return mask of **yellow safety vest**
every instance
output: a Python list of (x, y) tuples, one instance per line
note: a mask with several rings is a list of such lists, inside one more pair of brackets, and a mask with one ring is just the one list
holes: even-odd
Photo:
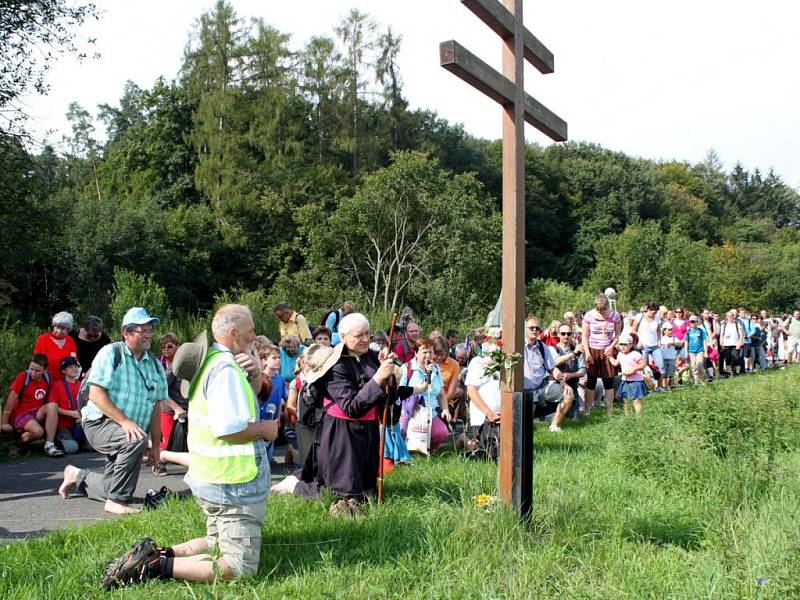
[(189, 468), (191, 477), (202, 482), (222, 484), (232, 484), (248, 482), (257, 476), (256, 453), (254, 441), (238, 443), (229, 442), (216, 437), (212, 431), (205, 392), (208, 376), (217, 365), (224, 362), (232, 365), (240, 379), (248, 401), (250, 418), (253, 423), (258, 420), (255, 395), (244, 372), (229, 353), (210, 349), (204, 363), (189, 392), (189, 426), (188, 430)]

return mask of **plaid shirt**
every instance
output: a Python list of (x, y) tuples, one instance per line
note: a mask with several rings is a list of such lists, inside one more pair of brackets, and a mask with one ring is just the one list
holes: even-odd
[[(114, 344), (108, 344), (99, 351), (93, 363), (88, 379), (89, 383), (104, 388), (111, 400), (117, 408), (144, 430), (148, 430), (153, 409), (157, 401), (166, 400), (168, 396), (166, 377), (162, 366), (149, 352), (145, 353), (141, 360), (137, 361), (128, 347), (122, 342), (122, 354), (120, 364), (114, 369)], [(100, 419), (103, 415), (94, 403), (89, 401), (82, 411), (82, 420), (89, 421)]]

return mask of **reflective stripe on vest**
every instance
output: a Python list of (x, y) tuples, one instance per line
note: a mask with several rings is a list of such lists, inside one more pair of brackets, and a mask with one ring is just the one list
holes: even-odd
[(250, 421), (254, 422), (258, 420), (254, 393), (243, 370), (238, 366), (230, 353), (210, 349), (189, 393), (189, 411), (188, 445), (190, 456), (190, 476), (201, 482), (224, 484), (231, 484), (249, 482), (257, 476), (254, 442), (234, 443), (223, 440), (214, 435), (208, 412), (208, 400), (206, 396), (207, 378), (214, 368), (223, 363), (231, 365), (237, 373), (247, 397)]

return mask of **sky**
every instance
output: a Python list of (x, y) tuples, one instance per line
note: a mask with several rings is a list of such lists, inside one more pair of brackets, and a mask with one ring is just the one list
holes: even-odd
[[(527, 0), (524, 5), (524, 23), (555, 55), (555, 72), (544, 76), (529, 65), (525, 71), (525, 90), (569, 123), (569, 139), (596, 143), (607, 148), (650, 159), (700, 162), (713, 148), (728, 169), (739, 161), (748, 169), (774, 170), (791, 186), (800, 190), (800, 70), (794, 62), (800, 57), (800, 3), (783, 0), (690, 0), (657, 3), (638, 0), (564, 0), (546, 2)], [(292, 36), (290, 46), (298, 51), (312, 35), (333, 35), (334, 27), (352, 7), (370, 15), (384, 29), (389, 26), (402, 37), (399, 62), (404, 94), (412, 109), (431, 109), (450, 122), (462, 124), (469, 134), (488, 139), (501, 138), (501, 108), (439, 65), (438, 43), (453, 38), (499, 71), (501, 40), (457, 0), (229, 0), (240, 17), (256, 17)], [(177, 75), (188, 36), (197, 18), (215, 5), (213, 0), (94, 0), (102, 14), (100, 20), (87, 25), (81, 34), (97, 39), (92, 50), (101, 57), (80, 62), (63, 56), (48, 73), (49, 95), (26, 98), (26, 108), (32, 119), (28, 127), (41, 139), (57, 141), (70, 130), (65, 115), (69, 102), (76, 101), (94, 114), (99, 103), (117, 105), (127, 79), (146, 89), (160, 76), (171, 79)], [(544, 145), (552, 143), (531, 126), (526, 126), (526, 140)]]

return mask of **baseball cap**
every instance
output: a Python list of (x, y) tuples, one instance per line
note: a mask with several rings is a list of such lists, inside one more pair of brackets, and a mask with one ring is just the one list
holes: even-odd
[(141, 307), (131, 307), (125, 314), (123, 318), (122, 325), (123, 328), (131, 325), (140, 325), (152, 323), (156, 324), (160, 323), (160, 319), (149, 315), (145, 308)]
[(696, 315), (692, 315), (689, 319), (690, 322), (698, 322), (701, 320)]
[(628, 345), (632, 344), (632, 340), (631, 336), (627, 334), (624, 334), (620, 336), (618, 343), (621, 344), (628, 344)]

